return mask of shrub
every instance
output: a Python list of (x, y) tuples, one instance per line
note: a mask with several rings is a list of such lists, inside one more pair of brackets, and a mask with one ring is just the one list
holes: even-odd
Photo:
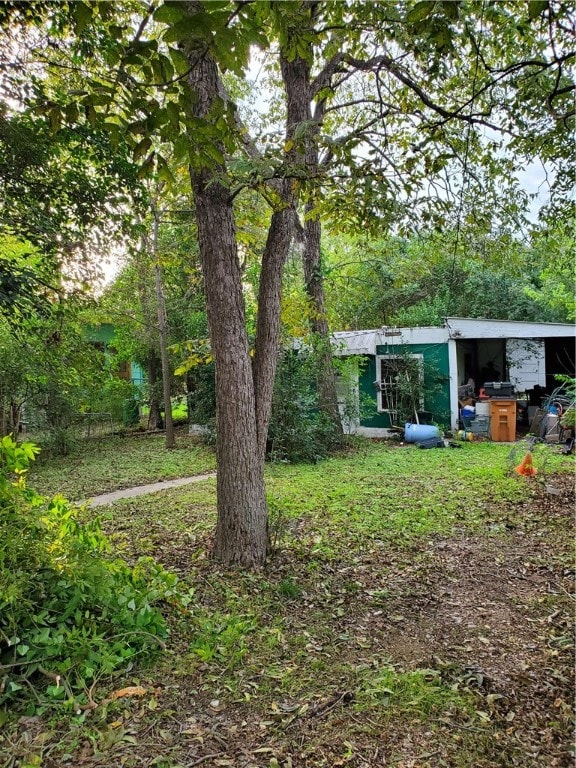
[(316, 389), (317, 361), (313, 352), (302, 351), (298, 353), (288, 350), (279, 361), (276, 376), (271, 417), (268, 435), (268, 453), (271, 459), (292, 462), (315, 462), (329, 455), (332, 450), (341, 445), (341, 436), (335, 429), (331, 421), (318, 407), (318, 397)]
[(85, 691), (101, 674), (107, 674), (138, 656), (142, 657), (161, 646), (167, 631), (165, 622), (156, 605), (160, 600), (177, 599), (176, 576), (165, 571), (151, 559), (143, 559), (133, 567), (110, 556), (110, 547), (97, 519), (83, 520), (83, 508), (74, 507), (60, 495), (48, 502), (25, 484), (26, 471), (39, 449), (29, 443), (19, 445), (8, 435), (0, 440), (0, 662), (4, 676), (0, 684), (0, 703), (34, 692), (36, 706), (41, 709), (53, 701), (66, 703), (75, 709), (86, 697)]

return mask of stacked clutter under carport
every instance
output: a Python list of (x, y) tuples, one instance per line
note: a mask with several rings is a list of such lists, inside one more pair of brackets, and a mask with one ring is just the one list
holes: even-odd
[(574, 384), (566, 382), (555, 389), (550, 395), (543, 399), (541, 405), (535, 410), (530, 423), (530, 433), (539, 439), (549, 443), (567, 443), (572, 441), (571, 449), (573, 448), (576, 404), (576, 398), (574, 394)]
[(514, 386), (509, 382), (486, 382), (480, 392), (480, 399), (485, 403), (488, 399), (489, 413), (489, 422), (490, 438), (495, 442), (514, 442), (516, 437), (517, 403), (514, 393)]
[(517, 402), (514, 392), (514, 386), (509, 382), (486, 382), (480, 390), (478, 399), (474, 405), (465, 405), (460, 412), (460, 418), (463, 428), (457, 435), (464, 440), (473, 440), (479, 438), (488, 438), (495, 442), (514, 442), (516, 437)]

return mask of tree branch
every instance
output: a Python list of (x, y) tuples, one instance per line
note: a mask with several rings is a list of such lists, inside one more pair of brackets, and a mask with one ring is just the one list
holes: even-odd
[(321, 90), (331, 85), (331, 80), (333, 76), (338, 70), (344, 59), (345, 55), (343, 52), (338, 52), (326, 64), (310, 85), (310, 95), (313, 100)]

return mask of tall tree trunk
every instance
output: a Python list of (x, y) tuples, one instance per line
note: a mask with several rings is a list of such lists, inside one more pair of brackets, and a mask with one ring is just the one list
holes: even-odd
[(259, 566), (264, 563), (267, 547), (267, 511), (264, 483), (264, 463), (258, 448), (255, 412), (255, 400), (248, 340), (246, 331), (240, 267), (237, 253), (232, 211), (228, 190), (217, 183), (206, 185), (206, 174), (192, 172), (202, 267), (204, 274), (208, 320), (216, 370), (217, 466), (217, 499), (218, 515), (214, 553), (215, 558), (227, 564)]
[(158, 351), (158, 339), (156, 323), (153, 317), (153, 303), (150, 293), (150, 283), (152, 276), (149, 257), (151, 248), (148, 235), (144, 234), (142, 238), (139, 259), (135, 264), (138, 277), (138, 293), (145, 332), (146, 355), (145, 359), (149, 394), (148, 399), (149, 407), (148, 428), (157, 429), (163, 429), (164, 425), (161, 413), (161, 408), (159, 386), (159, 381), (161, 377), (161, 362)]
[[(207, 167), (192, 166), (190, 171), (195, 203), (201, 261), (204, 278), (208, 320), (216, 371), (217, 451), (217, 505), (218, 515), (213, 556), (224, 563), (255, 567), (263, 565), (267, 550), (267, 510), (264, 481), (264, 461), (259, 449), (256, 422), (256, 403), (250, 354), (245, 322), (245, 313), (241, 271), (237, 251), (232, 200), (228, 188), (219, 180), (226, 172), (224, 163)], [(210, 121), (212, 108), (217, 109), (224, 95), (215, 63), (205, 49), (195, 51), (193, 47), (188, 52), (191, 68), (189, 82), (196, 97), (191, 107), (194, 117)], [(192, 13), (199, 9), (198, 3), (189, 3)], [(217, 148), (224, 155), (222, 145)]]
[(155, 280), (160, 346), (160, 355), (162, 366), (162, 383), (165, 420), (165, 445), (167, 449), (175, 448), (175, 437), (172, 413), (170, 377), (170, 368), (168, 352), (168, 326), (162, 280), (161, 266), (158, 260), (158, 240), (159, 218), (158, 211), (154, 208), (153, 214), (154, 218), (153, 249)]
[(328, 416), (338, 434), (343, 434), (342, 425), (338, 405), (336, 378), (332, 357), (330, 335), (326, 312), (324, 285), (321, 260), (321, 223), (318, 217), (313, 214), (313, 201), (308, 199), (305, 210), (303, 264), (304, 270), (305, 289), (312, 306), (312, 313), (310, 324), (313, 335), (313, 343), (318, 359), (317, 384), (320, 410)]
[[(263, 255), (259, 289), (254, 370), (257, 413), (257, 424), (259, 449), (264, 458), (272, 403), (273, 390), (280, 342), (281, 293), (283, 272), (294, 233), (296, 218), (296, 207), (300, 193), (300, 185), (295, 178), (286, 178), (274, 188), (281, 201), (273, 214)], [(296, 170), (299, 166), (303, 177), (306, 172), (306, 152), (300, 141), (296, 139), (296, 132), (309, 118), (309, 96), (310, 66), (306, 60), (298, 56), (287, 56), (283, 50), (280, 57), (281, 68), (287, 103), (285, 146), (289, 148), (286, 154), (286, 164)]]
[(273, 213), (262, 261), (259, 290), (254, 361), (253, 366), (255, 387), (258, 448), (263, 461), (265, 456), (268, 428), (271, 414), (274, 383), (280, 342), (280, 318), (283, 269), (287, 259), (293, 235), (295, 211), (293, 207), (293, 194), (290, 181), (284, 181), (282, 187), (283, 207)]
[[(327, 321), (320, 251), (321, 225), (319, 218), (313, 212), (313, 194), (309, 191), (305, 208), (303, 262), (305, 289), (312, 305), (312, 316), (310, 322), (314, 346), (318, 356), (319, 366), (317, 379), (319, 402), (319, 407), (330, 418), (336, 432), (342, 434), (342, 428), (338, 405), (335, 373), (333, 367), (329, 328)], [(318, 177), (320, 168), (317, 140), (324, 114), (324, 101), (318, 100), (313, 115), (311, 106), (313, 95), (310, 62), (298, 57), (290, 56), (281, 51), (281, 68), (288, 106), (288, 137), (292, 136), (298, 126), (305, 128), (304, 135), (298, 141), (302, 143), (297, 160), (303, 165), (303, 175), (312, 178)], [(311, 3), (309, 7), (310, 12), (309, 23), (313, 27), (316, 4)]]
[(161, 362), (156, 353), (150, 350), (147, 360), (147, 374), (149, 394), (149, 409), (148, 428), (157, 429), (163, 429), (164, 424), (162, 419), (158, 387), (159, 379), (159, 371), (161, 368)]
[(165, 444), (167, 449), (171, 449), (175, 447), (175, 436), (172, 412), (170, 377), (170, 366), (167, 346), (168, 334), (168, 328), (162, 282), (161, 268), (159, 264), (155, 264), (155, 279), (158, 309), (158, 315), (160, 342), (160, 353), (162, 377), (162, 388), (164, 408)]

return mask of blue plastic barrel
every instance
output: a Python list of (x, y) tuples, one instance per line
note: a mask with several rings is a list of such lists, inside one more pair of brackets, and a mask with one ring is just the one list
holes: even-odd
[(405, 442), (409, 443), (413, 443), (434, 438), (440, 438), (440, 431), (438, 426), (407, 423), (405, 425)]

